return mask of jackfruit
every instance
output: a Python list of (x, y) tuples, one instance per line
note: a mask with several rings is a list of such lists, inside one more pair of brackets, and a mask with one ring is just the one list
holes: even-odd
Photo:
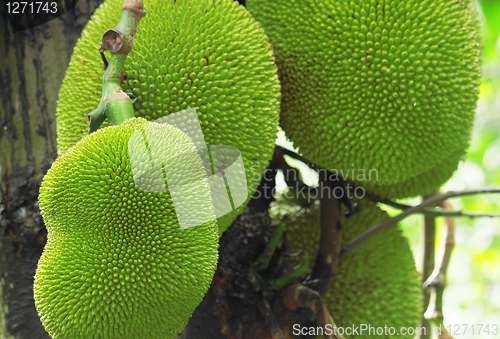
[(444, 183), (454, 173), (460, 158), (468, 147), (479, 90), (480, 76), (480, 49), (477, 14), (472, 1), (436, 0), (415, 1), (329, 0), (324, 1), (304, 0), (247, 0), (247, 9), (262, 24), (274, 47), (282, 88), (280, 124), (290, 139), (306, 158), (322, 167), (337, 173), (355, 173), (347, 178), (352, 183), (366, 187), (373, 193), (389, 198), (400, 198), (429, 193)]
[[(142, 118), (133, 118), (121, 125), (103, 128), (85, 138), (55, 161), (43, 179), (39, 197), (40, 209), (48, 231), (47, 243), (38, 264), (34, 284), (35, 304), (45, 329), (54, 339), (123, 338), (175, 338), (184, 327), (210, 285), (216, 266), (218, 255), (218, 230), (213, 214), (213, 205), (202, 203), (211, 197), (207, 186), (204, 195), (197, 192), (186, 192), (184, 197), (198, 206), (197, 216), (209, 220), (198, 226), (181, 229), (170, 191), (165, 189), (166, 180), (162, 173), (168, 172), (167, 163), (180, 163), (176, 172), (168, 177), (169, 189), (173, 184), (186, 185), (196, 178), (203, 166), (188, 136), (170, 125), (151, 123)], [(164, 161), (149, 166), (150, 154)], [(145, 144), (150, 152), (142, 152)], [(160, 170), (159, 180), (153, 176)]]
[[(134, 110), (136, 116), (152, 121), (167, 115), (190, 108), (196, 108), (206, 144), (211, 145), (227, 145), (237, 147), (241, 152), (245, 168), (249, 193), (248, 202), (272, 156), (278, 125), (280, 90), (276, 67), (269, 42), (261, 27), (242, 6), (231, 0), (145, 0), (143, 4), (148, 13), (141, 19), (132, 50), (127, 57), (126, 66), (127, 79), (123, 84), (123, 90), (135, 95)], [(101, 41), (103, 33), (116, 25), (121, 15), (122, 0), (106, 0), (96, 11), (84, 30), (75, 48), (59, 94), (57, 109), (57, 139), (58, 155), (63, 154), (87, 134), (87, 114), (97, 107), (101, 96), (103, 65), (97, 49)], [(220, 230), (225, 230), (244, 207), (245, 203), (231, 213), (218, 219)]]
[(317, 248), (319, 239), (319, 201), (313, 201), (313, 203), (307, 206), (302, 206), (296, 203), (290, 198), (285, 195), (281, 195), (271, 204), (269, 212), (272, 219), (275, 224), (279, 224), (281, 222), (285, 222), (286, 251), (291, 254), (301, 254), (287, 257), (288, 263), (293, 267), (299, 265), (306, 255), (313, 262)]
[[(421, 285), (409, 244), (399, 228), (393, 227), (380, 232), (341, 258), (334, 281), (324, 300), (337, 326), (345, 328), (357, 327), (358, 335), (349, 335), (342, 333), (346, 338), (374, 338), (374, 329), (360, 332), (362, 324), (377, 328), (386, 326), (395, 328), (395, 334), (388, 332), (386, 338), (413, 338), (413, 335), (398, 335), (401, 327), (409, 328), (417, 326), (421, 320), (423, 302)], [(282, 196), (275, 202), (270, 211), (275, 222), (281, 221), (286, 223), (287, 253), (305, 253), (300, 256), (286, 258), (292, 265), (299, 264), (306, 252), (309, 258), (314, 258), (318, 246), (319, 228), (319, 201), (306, 208), (299, 208), (290, 203), (290, 200)], [(363, 232), (388, 218), (387, 214), (370, 201), (363, 199), (358, 201), (361, 206), (361, 212), (348, 218), (342, 217), (343, 232), (343, 245)]]

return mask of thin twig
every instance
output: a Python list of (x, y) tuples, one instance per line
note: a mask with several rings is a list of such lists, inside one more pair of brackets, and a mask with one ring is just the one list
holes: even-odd
[[(442, 279), (445, 275), (451, 258), (451, 253), (455, 243), (454, 238), (454, 219), (451, 217), (446, 217), (445, 220), (445, 226), (443, 229), (441, 237), (440, 251), (436, 261), (436, 265), (433, 272), (425, 283), (427, 288), (428, 287), (435, 285), (441, 282), (444, 284), (445, 280), (437, 278), (441, 277)], [(443, 201), (441, 204), (444, 209), (451, 209), (451, 204), (447, 201)]]
[(272, 257), (284, 231), (284, 223), (282, 223), (276, 227), (273, 232), (270, 239), (263, 252), (256, 260), (253, 265), (253, 267), (256, 272), (259, 272), (267, 268)]
[(315, 314), (319, 326), (324, 329), (331, 328), (333, 333), (328, 333), (325, 331), (324, 335), (326, 339), (344, 339), (342, 335), (337, 334), (335, 329), (337, 328), (332, 317), (323, 302), (322, 298), (319, 293), (303, 285), (295, 284), (287, 287), (284, 292), (284, 302), (291, 311), (301, 307), (309, 308)]
[(257, 305), (261, 314), (265, 320), (270, 330), (272, 339), (286, 339), (275, 316), (267, 300), (264, 297), (258, 301)]
[[(471, 212), (467, 211), (447, 210), (438, 210), (431, 208), (424, 208), (420, 213), (421, 213), (427, 216), (440, 217), (467, 217), (471, 218), (482, 217), (500, 217), (500, 213), (491, 213)], [(376, 202), (402, 210), (406, 210), (414, 206), (399, 203), (384, 199), (380, 199), (382, 200)]]
[(276, 146), (276, 148), (280, 151), (282, 155), (286, 155), (289, 156), (294, 159), (298, 160), (302, 162), (312, 169), (314, 170), (318, 170), (319, 168), (317, 165), (298, 154), (294, 152), (280, 146)]
[[(445, 326), (443, 326), (443, 311), (442, 313), (443, 300), (442, 300), (444, 289), (446, 285), (446, 273), (450, 260), (452, 251), (455, 243), (454, 240), (454, 220), (451, 216), (450, 217), (445, 218), (445, 225), (442, 231), (440, 249), (436, 262), (435, 268), (429, 278), (424, 282), (423, 287), (429, 291), (430, 295), (430, 299), (428, 307), (423, 317), (428, 320), (433, 325), (438, 328), (441, 324), (442, 334), (433, 333), (433, 339), (438, 339), (451, 338), (450, 334), (446, 332)], [(451, 204), (446, 200), (441, 203), (442, 209), (452, 209)]]
[[(320, 182), (319, 188), (321, 197), (320, 202), (320, 218), (319, 243), (313, 268), (307, 280), (314, 280), (319, 279), (318, 283), (312, 284), (311, 288), (317, 291), (320, 295), (324, 297), (329, 289), (334, 278), (339, 260), (341, 247), (342, 235), (340, 200), (336, 199), (333, 194), (332, 183), (328, 179), (326, 173), (322, 171), (319, 178)], [(323, 190), (326, 190), (326, 194), (324, 194)]]
[(341, 255), (344, 255), (348, 253), (357, 246), (376, 234), (384, 230), (385, 229), (395, 225), (408, 216), (419, 212), (426, 207), (434, 205), (442, 201), (450, 198), (470, 195), (483, 194), (500, 193), (500, 187), (495, 187), (493, 188), (487, 188), (475, 189), (460, 191), (451, 191), (424, 201), (418, 205), (410, 208), (398, 215), (384, 221), (363, 233), (346, 244), (342, 250)]
[(310, 267), (308, 254), (306, 253), (301, 263), (290, 271), (276, 279), (269, 281), (269, 289), (276, 290), (280, 289), (284, 287), (294, 281), (304, 276), (310, 272)]
[[(422, 285), (431, 274), (431, 273), (434, 268), (435, 256), (436, 223), (436, 217), (423, 215), (421, 219), (420, 245), (421, 249), (420, 252), (421, 254), (420, 261)], [(431, 335), (431, 324), (422, 315), (421, 323), (422, 327), (425, 327), (425, 331), (420, 333), (419, 339), (429, 339)], [(430, 296), (427, 290), (422, 291), (424, 297), (423, 304), (424, 311), (428, 307)], [(423, 197), (424, 202), (425, 201), (439, 195), (439, 191), (437, 190), (432, 193)]]

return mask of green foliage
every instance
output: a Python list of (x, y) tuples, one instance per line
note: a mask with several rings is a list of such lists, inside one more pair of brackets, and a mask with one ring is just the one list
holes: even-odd
[(500, 36), (500, 1), (496, 0), (479, 0), (478, 2), (480, 5), (481, 11), (484, 18), (483, 22), (484, 22), (482, 33), (483, 46), (483, 55), (486, 60), (490, 60), (496, 56), (498, 47), (498, 40)]

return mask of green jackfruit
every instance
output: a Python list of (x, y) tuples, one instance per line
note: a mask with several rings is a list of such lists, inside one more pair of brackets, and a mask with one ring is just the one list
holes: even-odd
[[(205, 294), (212, 280), (218, 257), (218, 228), (213, 216), (213, 207), (202, 200), (211, 198), (207, 187), (205, 196), (187, 191), (185, 197), (198, 204), (198, 215), (209, 220), (198, 226), (181, 230), (170, 192), (161, 188), (167, 183), (162, 175), (158, 181), (146, 174), (161, 172), (163, 164), (148, 166), (150, 153), (160, 157), (166, 162), (176, 162), (174, 158), (184, 154), (178, 173), (168, 177), (169, 185), (189, 183), (203, 167), (191, 140), (186, 134), (169, 125), (151, 123), (141, 118), (133, 118), (120, 125), (101, 129), (85, 138), (55, 161), (43, 180), (39, 197), (40, 209), (48, 231), (47, 243), (38, 264), (34, 284), (35, 304), (45, 329), (54, 339), (123, 338), (175, 338), (184, 327), (192, 313)], [(147, 147), (152, 153), (137, 152), (144, 144), (143, 136), (147, 136)]]
[[(354, 326), (360, 328), (361, 324), (370, 325), (375, 328), (387, 326), (395, 329), (396, 335), (389, 335), (385, 338), (413, 338), (412, 335), (398, 335), (400, 327), (413, 328), (419, 324), (422, 313), (422, 292), (420, 280), (408, 242), (398, 227), (393, 227), (377, 234), (355, 249), (340, 260), (337, 275), (325, 298), (325, 302), (337, 326), (345, 328)], [(317, 248), (319, 233), (319, 200), (306, 209), (292, 205), (288, 199), (281, 197), (272, 207), (270, 211), (275, 222), (282, 220), (286, 223), (287, 252), (291, 253), (304, 251), (310, 258), (314, 258)], [(387, 214), (370, 201), (360, 199), (361, 211), (350, 218), (342, 218), (344, 245), (361, 233), (388, 218)], [(374, 338), (374, 333), (367, 330), (362, 333), (358, 335), (343, 335), (347, 338)], [(287, 258), (293, 266), (302, 260), (302, 256)]]
[(346, 173), (349, 181), (367, 188), (372, 192), (388, 198), (399, 198), (428, 193), (443, 184), (454, 172), (460, 159), (468, 147), (479, 90), (480, 76), (480, 49), (477, 14), (470, 1), (438, 0), (415, 1), (331, 0), (322, 1), (306, 0), (247, 0), (247, 8), (262, 25), (269, 36), (275, 52), (282, 86), (282, 102), (280, 125), (306, 158), (329, 170)]
[[(303, 253), (299, 256), (293, 256), (287, 257), (288, 263), (293, 267), (298, 265), (303, 261), (305, 254), (313, 263), (319, 240), (319, 231), (318, 227), (319, 221), (319, 201), (315, 201), (308, 206), (301, 206), (295, 203), (284, 195), (281, 195), (276, 202), (272, 203), (269, 212), (275, 224), (277, 224), (284, 220), (285, 224), (287, 252), (291, 254), (296, 253)], [(306, 236), (304, 236), (304, 231), (306, 231)]]
[[(272, 156), (277, 131), (280, 96), (280, 88), (276, 68), (268, 39), (261, 27), (242, 6), (231, 0), (144, 0), (144, 7), (148, 14), (141, 19), (132, 50), (127, 58), (126, 69), (127, 80), (123, 84), (124, 91), (133, 93), (136, 97), (134, 105), (135, 115), (152, 121), (172, 113), (191, 108), (196, 109), (206, 143), (210, 145), (227, 145), (237, 147), (241, 152), (246, 171), (249, 193), (248, 202)], [(84, 137), (88, 129), (86, 115), (96, 108), (101, 98), (103, 66), (98, 50), (104, 32), (114, 27), (120, 19), (122, 0), (106, 0), (96, 11), (84, 30), (75, 48), (59, 94), (57, 113), (58, 154), (62, 154)], [(236, 211), (218, 219), (219, 226), (223, 232), (244, 208), (245, 202)]]

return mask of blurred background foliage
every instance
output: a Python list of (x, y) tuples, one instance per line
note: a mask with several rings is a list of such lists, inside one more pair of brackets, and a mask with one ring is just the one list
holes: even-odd
[[(451, 326), (453, 338), (474, 339), (485, 339), (500, 338), (500, 218), (462, 218), (455, 218), (455, 245), (447, 275), (447, 286), (444, 296), (444, 326)], [(471, 143), (467, 156), (453, 176), (442, 188), (442, 192), (450, 190), (460, 190), (500, 185), (500, 0), (477, 0), (481, 22), (483, 49), (483, 78)], [(465, 197), (449, 200), (455, 210), (500, 213), (500, 194), (490, 194)], [(400, 227), (408, 238), (418, 265), (421, 215), (413, 215), (400, 223)], [(311, 185), (317, 184), (317, 176), (301, 163), (292, 159), (286, 159), (289, 164), (300, 169), (305, 183)], [(279, 131), (277, 143), (282, 146), (293, 150), (292, 144), (286, 140), (284, 133)], [(277, 192), (284, 191), (287, 187), (282, 177), (278, 173)], [(415, 205), (419, 203), (419, 199), (401, 200), (405, 203)], [(470, 326), (475, 324), (484, 324), (483, 333), (478, 333), (479, 326), (475, 325), (474, 332)], [(439, 230), (443, 227), (444, 218), (437, 218)], [(465, 325), (460, 325), (460, 331), (455, 332), (457, 323), (469, 325), (464, 333)], [(395, 215), (398, 211), (387, 208), (389, 213)], [(436, 240), (436, 246), (439, 247), (439, 236)], [(484, 331), (489, 324), (489, 333)]]
[[(447, 285), (444, 296), (444, 321), (446, 326), (452, 326), (452, 334), (454, 338), (491, 338), (500, 338), (500, 218), (455, 218), (455, 245), (447, 275)], [(500, 0), (479, 0), (483, 46), (483, 79), (480, 90), (480, 97), (476, 113), (476, 119), (469, 151), (464, 161), (447, 184), (443, 187), (441, 191), (468, 189), (493, 186), (500, 186), (500, 14)], [(500, 194), (472, 196), (449, 200), (455, 209), (482, 212), (500, 212)], [(401, 227), (409, 239), (416, 258), (420, 255), (419, 242), (420, 216), (413, 216), (401, 222)], [(479, 335), (477, 325), (474, 334), (470, 327), (464, 332), (464, 325), (458, 334), (453, 333), (455, 324), (489, 324), (491, 331), (494, 323), (498, 328), (497, 334), (483, 332)], [(443, 226), (444, 221), (441, 217), (438, 221), (439, 228)]]

